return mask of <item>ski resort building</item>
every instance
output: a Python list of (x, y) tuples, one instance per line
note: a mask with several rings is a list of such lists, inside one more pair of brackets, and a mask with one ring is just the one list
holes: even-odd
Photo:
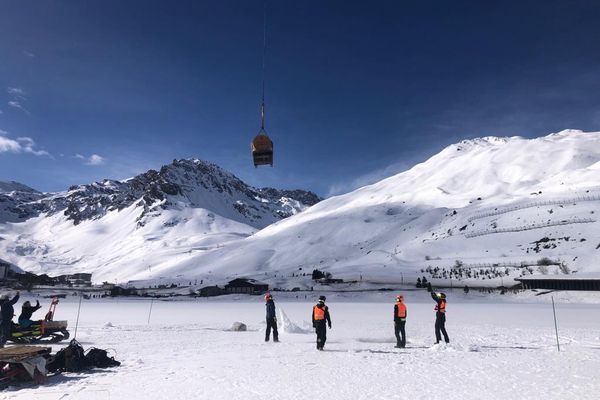
[(600, 291), (600, 274), (582, 274), (578, 276), (571, 275), (567, 276), (558, 275), (554, 276), (542, 275), (517, 278), (516, 280), (522, 283), (524, 289), (536, 289), (559, 290), (570, 290), (593, 291)]
[(256, 281), (255, 279), (239, 278), (231, 281), (225, 286), (225, 291), (228, 293), (257, 294), (261, 294), (267, 292), (269, 288), (268, 284)]

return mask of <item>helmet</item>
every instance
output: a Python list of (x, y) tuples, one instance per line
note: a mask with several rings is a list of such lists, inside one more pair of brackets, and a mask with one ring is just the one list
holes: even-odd
[(31, 307), (31, 303), (29, 301), (25, 301), (23, 304), (23, 308)]
[(322, 302), (323, 304), (326, 300), (326, 297), (322, 295), (320, 297), (319, 295), (319, 300), (320, 304)]
[(446, 299), (446, 297), (445, 293), (440, 293), (442, 292), (438, 293), (438, 297), (442, 299)]
[(271, 299), (272, 299), (272, 295), (270, 293), (266, 293), (264, 297), (265, 301), (267, 301)]
[(396, 301), (398, 302), (402, 302), (404, 299), (403, 295), (399, 294), (401, 295), (397, 295), (396, 297)]

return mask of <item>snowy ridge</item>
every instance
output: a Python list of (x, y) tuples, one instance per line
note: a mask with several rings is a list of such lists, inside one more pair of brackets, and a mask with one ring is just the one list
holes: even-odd
[[(0, 241), (0, 250), (14, 256), (8, 260), (33, 270), (94, 271), (94, 279), (122, 282), (133, 279), (154, 282), (169, 279), (187, 284), (197, 279), (206, 285), (221, 284), (234, 277), (253, 277), (280, 288), (308, 288), (315, 285), (309, 274), (315, 267), (336, 277), (360, 283), (339, 286), (347, 290), (407, 283), (436, 268), (436, 285), (453, 278), (453, 284), (486, 285), (508, 284), (525, 273), (599, 272), (595, 260), (600, 251), (597, 190), (600, 185), (600, 134), (570, 130), (534, 139), (489, 137), (464, 141), (444, 148), (440, 153), (404, 172), (352, 192), (324, 200), (295, 215), (300, 208), (286, 206), (311, 202), (273, 194), (270, 189), (250, 189), (215, 166), (193, 160), (183, 160), (125, 182), (111, 181), (72, 189), (68, 194), (57, 195), (56, 204), (69, 195), (76, 205), (66, 212), (32, 218), (25, 223), (0, 225), (0, 237), (13, 239)], [(500, 275), (478, 274), (468, 277), (452, 268), (461, 265), (527, 265), (529, 269), (507, 267)], [(76, 201), (78, 193), (94, 193), (84, 199), (115, 198), (107, 208), (97, 201)], [(562, 265), (539, 268), (530, 267), (545, 257)]]
[[(300, 190), (257, 189), (246, 184), (233, 175), (213, 164), (195, 160), (176, 160), (157, 171), (152, 170), (124, 181), (106, 180), (86, 185), (73, 186), (65, 192), (43, 194), (35, 191), (14, 191), (0, 195), (0, 253), (8, 260), (32, 272), (54, 275), (77, 272), (91, 272), (101, 280), (114, 280), (129, 279), (144, 271), (151, 274), (160, 269), (152, 260), (181, 260), (196, 253), (222, 247), (225, 243), (249, 236), (258, 229), (299, 212), (321, 199), (313, 193)], [(24, 187), (12, 183), (2, 187), (19, 188)]]
[[(544, 256), (565, 263), (567, 271), (595, 271), (599, 228), (595, 214), (600, 211), (600, 199), (592, 192), (600, 186), (600, 134), (570, 130), (535, 139), (490, 137), (465, 141), (449, 146), (433, 157), (407, 171), (347, 194), (327, 199), (298, 215), (273, 224), (229, 248), (199, 255), (193, 260), (196, 265), (210, 265), (211, 274), (201, 268), (195, 269), (194, 274), (208, 277), (219, 271), (223, 278), (239, 275), (256, 275), (278, 287), (311, 287), (315, 282), (297, 277), (298, 273), (316, 268), (332, 273), (334, 277), (366, 282), (393, 283), (416, 279), (428, 266), (451, 269), (457, 262), (473, 264), (525, 263), (533, 265)], [(522, 268), (513, 268), (501, 281), (506, 283), (523, 274)], [(501, 278), (486, 281), (467, 279), (462, 283), (500, 285)], [(190, 264), (172, 265), (177, 274), (189, 271)], [(546, 273), (559, 273), (557, 269), (550, 268)], [(454, 284), (462, 284), (455, 276)]]

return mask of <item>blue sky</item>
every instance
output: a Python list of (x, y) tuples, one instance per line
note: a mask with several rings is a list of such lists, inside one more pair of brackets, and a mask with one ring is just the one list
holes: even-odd
[(45, 191), (65, 190), (68, 186), (108, 178), (123, 179), (178, 158), (196, 157), (217, 163), (252, 185), (311, 189), (322, 195), (339, 194), (406, 169), (461, 139), (488, 135), (537, 137), (568, 128), (600, 131), (600, 3), (596, 1), (373, 1), (268, 1), (267, 100), (266, 127), (275, 144), (275, 168), (253, 168), (248, 145), (259, 128), (263, 1), (78, 1), (22, 0), (0, 2), (0, 180), (15, 180)]

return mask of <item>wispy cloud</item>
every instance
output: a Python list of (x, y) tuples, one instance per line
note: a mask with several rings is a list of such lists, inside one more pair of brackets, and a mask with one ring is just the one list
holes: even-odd
[(44, 150), (40, 150), (36, 148), (36, 143), (32, 138), (28, 137), (19, 137), (15, 139), (9, 138), (6, 131), (0, 130), (0, 153), (25, 153), (32, 154), (36, 156), (47, 156), (51, 157), (50, 153)]
[(377, 182), (406, 170), (410, 166), (406, 163), (401, 162), (392, 164), (383, 168), (378, 169), (357, 177), (349, 182), (340, 183), (336, 183), (330, 186), (326, 197), (334, 196), (350, 192), (364, 186), (366, 186)]
[(0, 136), (0, 154), (3, 153), (7, 152), (16, 153), (20, 152), (21, 148), (20, 143), (15, 140), (7, 138), (3, 136)]
[(34, 58), (35, 56), (35, 54), (29, 51), (25, 50), (23, 50), (23, 54), (30, 58)]
[(34, 147), (36, 146), (35, 142), (32, 138), (28, 137), (20, 137), (16, 140), (21, 144), (22, 150), (23, 152), (33, 154), (37, 156), (50, 156), (50, 155), (47, 151), (43, 150), (38, 150)]
[(83, 160), (85, 165), (94, 166), (102, 165), (105, 163), (106, 159), (103, 157), (97, 154), (92, 154), (91, 156), (87, 157), (80, 154), (76, 154), (74, 157), (78, 159), (79, 159)]
[(23, 102), (26, 101), (26, 93), (23, 89), (15, 87), (8, 87), (7, 92), (11, 98), (8, 102), (9, 106), (23, 111), (29, 115), (31, 113), (24, 107)]
[(24, 90), (20, 88), (12, 87), (8, 87), (7, 90), (7, 92), (11, 95), (22, 98), (24, 98), (25, 94), (26, 94)]

